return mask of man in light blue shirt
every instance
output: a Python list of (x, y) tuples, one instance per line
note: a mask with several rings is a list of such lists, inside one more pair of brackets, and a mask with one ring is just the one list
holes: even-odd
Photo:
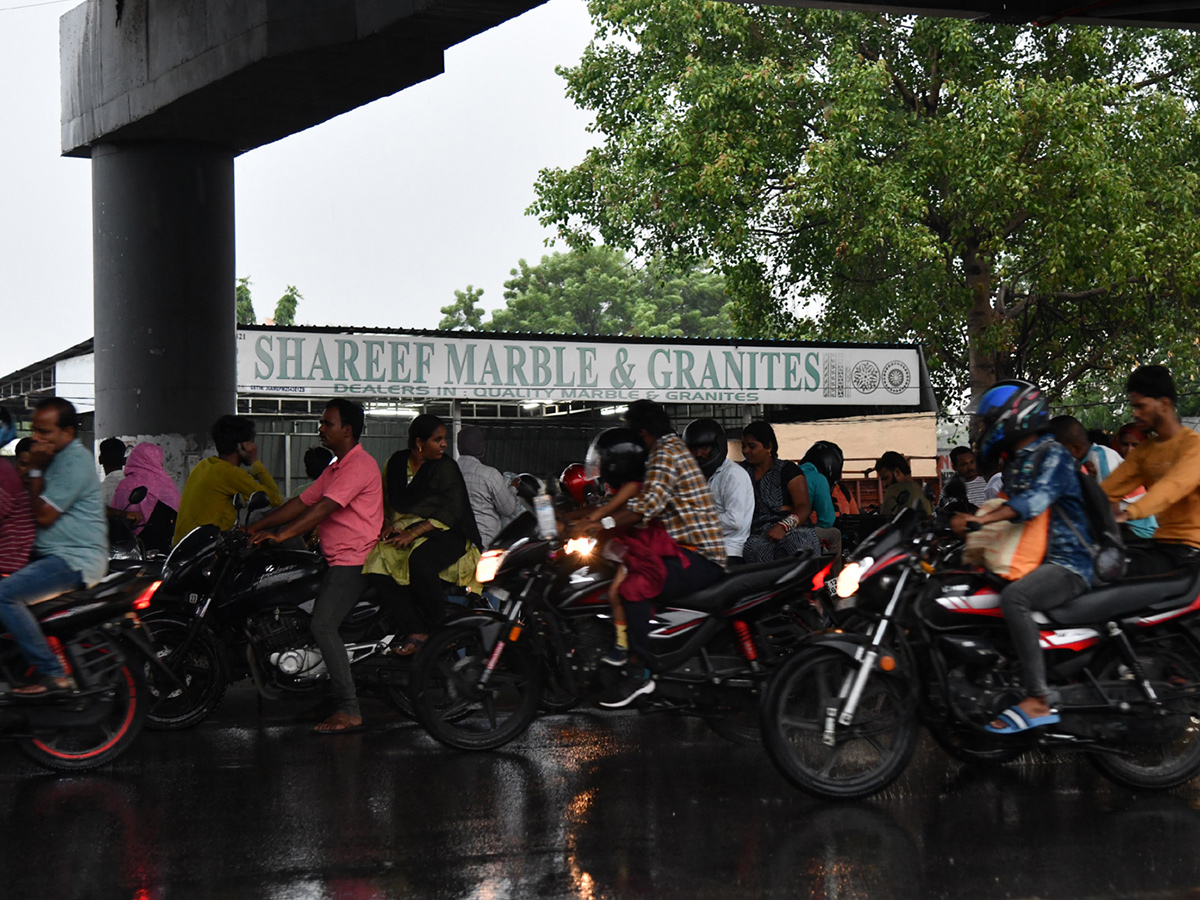
[(37, 674), (34, 683), (14, 689), (14, 695), (35, 695), (72, 690), (74, 685), (56, 654), (51, 650), (29, 605), (98, 582), (108, 570), (107, 524), (93, 457), (76, 439), (77, 415), (73, 404), (57, 396), (38, 403), (32, 422), (34, 443), (31, 453), (33, 468), (29, 471), (32, 507), (38, 530), (34, 548), (35, 560), (0, 582), (0, 622), (12, 635)]

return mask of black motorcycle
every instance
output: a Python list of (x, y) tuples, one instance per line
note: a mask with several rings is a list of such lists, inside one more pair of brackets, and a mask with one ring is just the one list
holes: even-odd
[(857, 548), (836, 583), (846, 629), (815, 635), (772, 675), (761, 706), (764, 742), (778, 769), (801, 789), (825, 798), (860, 798), (882, 790), (903, 771), (915, 748), (921, 722), (943, 748), (960, 760), (986, 763), (1010, 760), (1032, 749), (1086, 751), (1096, 767), (1110, 779), (1133, 788), (1162, 789), (1181, 784), (1200, 772), (1200, 645), (1195, 632), (1200, 604), (1200, 571), (1108, 584), (1038, 617), (1052, 695), (1061, 722), (1009, 735), (986, 730), (997, 715), (1024, 697), (1016, 656), (999, 606), (1003, 582), (981, 568), (953, 564), (943, 545), (954, 537), (906, 509)]
[[(153, 575), (137, 568), (112, 574), (91, 588), (72, 592), (30, 606), (51, 646), (74, 681), (76, 690), (38, 695), (12, 694), (11, 685), (23, 681), (29, 667), (10, 634), (0, 636), (0, 732), (2, 738), (16, 740), (20, 749), (35, 762), (50, 769), (80, 771), (107, 763), (125, 751), (140, 733), (147, 713), (146, 670), (156, 668), (154, 651), (137, 615), (148, 608), (159, 585)], [(163, 682), (169, 680), (164, 672), (156, 673)]]
[[(307, 694), (328, 682), (328, 670), (310, 629), (311, 615), (327, 563), (319, 553), (267, 544), (253, 547), (241, 527), (225, 531), (209, 524), (193, 530), (175, 547), (163, 565), (163, 600), (147, 619), (158, 655), (175, 681), (150, 680), (153, 699), (147, 727), (162, 730), (184, 729), (198, 724), (218, 707), (229, 684), (251, 677), (261, 695), (270, 699)], [(386, 652), (397, 636), (388, 631), (386, 616), (368, 594), (348, 615), (341, 628), (356, 685), (379, 694), (407, 713), (407, 666)], [(266, 505), (266, 495), (258, 492), (245, 505), (239, 495), (234, 497), (234, 506), (249, 513)]]
[[(491, 749), (520, 736), (536, 715), (548, 681), (564, 696), (595, 697), (618, 673), (600, 660), (614, 642), (607, 593), (616, 567), (597, 552), (594, 539), (560, 542), (522, 537), (504, 549), (489, 549), (482, 557), (476, 574), (503, 611), (468, 616), (434, 634), (413, 662), (409, 695), (418, 719), (438, 741), (459, 749)], [(813, 593), (823, 591), (832, 560), (827, 557), (801, 561), (793, 559), (736, 569), (701, 592), (674, 599), (654, 611), (649, 641), (653, 652), (644, 660), (656, 682), (656, 690), (643, 700), (643, 708), (676, 710), (703, 715), (717, 731), (739, 740), (757, 739), (756, 697), (768, 674), (822, 619)]]

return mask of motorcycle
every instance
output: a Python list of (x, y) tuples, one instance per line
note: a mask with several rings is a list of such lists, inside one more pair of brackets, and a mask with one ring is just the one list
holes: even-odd
[(137, 568), (111, 574), (92, 588), (70, 592), (30, 606), (52, 648), (75, 683), (75, 690), (37, 695), (12, 694), (11, 685), (21, 680), (29, 666), (9, 634), (0, 639), (0, 728), (0, 737), (16, 741), (20, 750), (37, 764), (54, 770), (81, 771), (107, 763), (126, 751), (140, 733), (147, 713), (146, 670), (156, 665), (153, 649), (137, 614), (148, 609), (160, 584), (151, 573)]
[(1107, 584), (1037, 617), (1058, 723), (1010, 735), (989, 732), (985, 726), (1025, 695), (999, 599), (1005, 583), (981, 568), (957, 565), (942, 545), (954, 537), (907, 509), (860, 544), (837, 579), (838, 616), (854, 617), (865, 628), (816, 634), (771, 676), (761, 708), (764, 743), (778, 769), (799, 788), (824, 798), (858, 798), (879, 792), (902, 773), (914, 750), (922, 722), (945, 750), (962, 761), (989, 763), (1013, 759), (1028, 751), (1085, 751), (1097, 769), (1113, 781), (1137, 789), (1162, 789), (1181, 784), (1200, 772), (1200, 643), (1194, 630), (1200, 605), (1200, 571)]
[[(148, 728), (163, 730), (187, 729), (206, 719), (220, 704), (229, 685), (250, 676), (261, 695), (269, 699), (308, 694), (328, 680), (328, 670), (310, 629), (311, 615), (327, 564), (319, 553), (270, 545), (252, 547), (242, 527), (223, 532), (212, 524), (193, 529), (172, 551), (162, 568), (164, 602), (147, 618), (158, 656), (175, 681), (150, 680), (150, 694), (156, 699), (148, 713)], [(396, 636), (387, 630), (384, 614), (369, 592), (352, 610), (340, 628), (357, 686), (376, 692), (407, 713), (407, 666), (387, 653)], [(234, 506), (247, 514), (268, 505), (265, 493), (257, 492), (247, 502), (235, 495)]]
[[(614, 640), (607, 594), (616, 566), (596, 551), (596, 541), (587, 537), (566, 541), (520, 537), (504, 548), (494, 547), (483, 554), (475, 576), (501, 604), (498, 614), (479, 610), (433, 635), (413, 662), (409, 694), (417, 719), (439, 742), (458, 749), (492, 749), (519, 737), (535, 717), (548, 682), (564, 696), (594, 697), (619, 673), (600, 661)], [(736, 569), (700, 592), (673, 599), (653, 613), (646, 664), (656, 680), (656, 689), (643, 702), (644, 708), (677, 710), (702, 715), (716, 731), (737, 740), (757, 740), (756, 694), (771, 670), (822, 620), (812, 594), (823, 588), (832, 563), (828, 556), (807, 560), (792, 559)]]

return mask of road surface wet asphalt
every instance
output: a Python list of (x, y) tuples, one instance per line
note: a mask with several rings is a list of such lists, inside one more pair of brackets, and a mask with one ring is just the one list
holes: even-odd
[(730, 744), (700, 721), (676, 716), (582, 711), (540, 719), (524, 738), (498, 752), (470, 754), (442, 749), (417, 727), (378, 704), (365, 705), (371, 728), (360, 734), (318, 739), (307, 732), (321, 711), (268, 706), (261, 714), (253, 693), (239, 687), (209, 721), (189, 732), (143, 734), (135, 748), (105, 770), (73, 776), (52, 775), (28, 763), (12, 745), (0, 745), (0, 797), (5, 821), (0, 862), (0, 896), (6, 900), (212, 900), (243, 897), (276, 900), (384, 900), (388, 898), (648, 898), (824, 898), (1200, 898), (1200, 790), (1194, 785), (1169, 794), (1135, 794), (1110, 784), (1082, 760), (1062, 757), (986, 770), (963, 767), (926, 741), (906, 774), (882, 798), (832, 805), (802, 795), (778, 775), (759, 747)]

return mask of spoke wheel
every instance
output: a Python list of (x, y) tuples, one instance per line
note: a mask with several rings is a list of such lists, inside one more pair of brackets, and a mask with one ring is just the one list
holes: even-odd
[(228, 676), (222, 654), (211, 632), (202, 626), (180, 655), (192, 623), (181, 617), (164, 616), (145, 620), (144, 624), (151, 633), (156, 656), (175, 676), (179, 684), (172, 683), (159, 669), (148, 661), (143, 665), (150, 696), (146, 727), (153, 730), (180, 730), (195, 726), (209, 716), (221, 702), (226, 691)]
[(840, 696), (859, 670), (859, 663), (840, 651), (817, 648), (792, 657), (772, 677), (762, 704), (763, 741), (774, 763), (786, 777), (803, 790), (824, 798), (841, 799), (868, 796), (884, 788), (901, 773), (916, 746), (917, 724), (906, 679), (898, 675), (871, 672), (850, 726), (836, 725), (834, 746), (824, 744), (827, 709), (842, 707)]
[[(1186, 713), (1187, 719), (1182, 731), (1170, 742), (1131, 744), (1119, 748), (1119, 754), (1099, 753), (1090, 756), (1095, 767), (1112, 780), (1135, 789), (1163, 789), (1180, 785), (1200, 773), (1200, 696), (1193, 695), (1169, 701), (1168, 708), (1173, 711)], [(1136, 646), (1137, 657), (1148, 679), (1154, 683), (1195, 690), (1200, 686), (1200, 663), (1188, 642), (1181, 635), (1169, 635), (1164, 638)], [(1100, 681), (1121, 678), (1125, 671), (1121, 660), (1114, 659), (1101, 671)]]
[(476, 625), (449, 626), (432, 638), (415, 656), (410, 684), (410, 695), (417, 718), (435, 739), (457, 749), (474, 750), (498, 748), (523, 733), (536, 716), (542, 689), (542, 661), (529, 645), (520, 641), (506, 643), (486, 684), (481, 687), (480, 682), (492, 652), (485, 639), (483, 629)]
[[(56, 730), (19, 741), (19, 747), (27, 756), (39, 764), (55, 770), (82, 771), (110, 762), (126, 750), (141, 731), (146, 713), (146, 683), (141, 667), (130, 661), (120, 648), (106, 641), (80, 644), (80, 654), (86, 667), (96, 673), (97, 683), (81, 701), (80, 724), (67, 724)], [(64, 719), (69, 720), (72, 714), (64, 712)]]

